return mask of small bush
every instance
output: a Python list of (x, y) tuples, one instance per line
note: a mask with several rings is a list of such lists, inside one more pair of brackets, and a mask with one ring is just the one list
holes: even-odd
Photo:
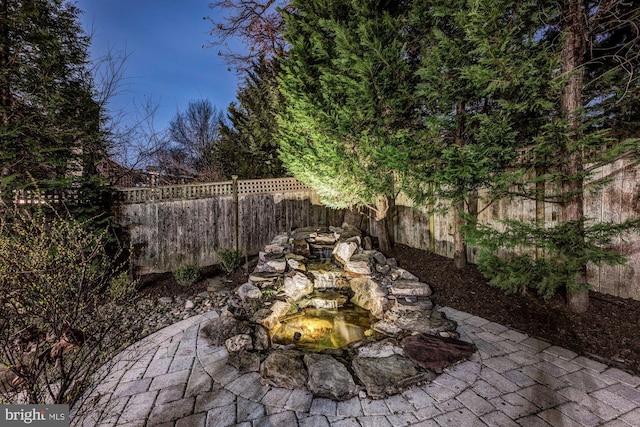
[(240, 267), (243, 261), (243, 255), (241, 251), (232, 250), (226, 249), (220, 249), (216, 251), (219, 258), (221, 266), (227, 274), (230, 274)]
[(172, 274), (177, 283), (183, 286), (190, 286), (199, 280), (200, 276), (200, 270), (198, 265), (194, 264), (179, 267), (174, 270)]
[(125, 274), (114, 277), (114, 272), (125, 268), (113, 261), (119, 253), (110, 257), (108, 249), (112, 229), (101, 229), (93, 222), (79, 220), (62, 212), (57, 212), (49, 207), (39, 206), (29, 209), (12, 209), (0, 207), (0, 364), (8, 368), (15, 378), (9, 383), (3, 382), (0, 386), (0, 403), (45, 403), (68, 404), (79, 411), (91, 409), (92, 402), (82, 396), (109, 373), (115, 355), (138, 339), (143, 327), (143, 319), (123, 320), (136, 307), (132, 292), (135, 286)]

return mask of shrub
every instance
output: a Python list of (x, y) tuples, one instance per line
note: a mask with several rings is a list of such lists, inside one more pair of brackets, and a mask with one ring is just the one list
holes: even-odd
[(200, 270), (198, 265), (194, 264), (190, 264), (176, 268), (173, 272), (173, 276), (177, 283), (183, 286), (191, 286), (199, 280), (200, 276)]
[(0, 214), (0, 361), (12, 374), (3, 378), (4, 382), (0, 388), (1, 401), (11, 403), (46, 403), (68, 404), (76, 408), (82, 408), (84, 395), (99, 379), (99, 375), (107, 375), (114, 356), (139, 338), (143, 319), (123, 321), (127, 313), (135, 309), (135, 298), (130, 298), (132, 285), (125, 275), (112, 280), (113, 271), (120, 271), (107, 254), (106, 247), (111, 231), (107, 228), (96, 231), (94, 224), (44, 209), (41, 205), (33, 212), (22, 210), (6, 210)]
[(239, 268), (243, 261), (243, 255), (241, 251), (235, 250), (224, 249), (220, 249), (216, 251), (219, 258), (221, 266), (228, 275), (232, 273)]

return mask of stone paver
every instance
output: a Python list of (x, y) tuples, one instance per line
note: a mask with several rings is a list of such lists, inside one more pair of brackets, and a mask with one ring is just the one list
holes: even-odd
[(473, 315), (444, 306), (442, 310), (449, 318), (458, 321), (461, 339), (475, 344), (479, 351), (467, 361), (447, 369), (433, 381), (381, 400), (358, 397), (340, 403), (312, 396), (306, 389), (288, 390), (261, 384), (258, 373), (242, 374), (226, 363), (228, 353), (224, 347), (213, 347), (199, 337), (199, 328), (218, 314), (214, 311), (181, 321), (149, 336), (125, 351), (115, 366), (96, 387), (98, 402), (94, 410), (74, 418), (74, 424), (84, 426), (163, 426), (186, 427), (228, 426), (253, 427), (281, 425), (307, 427), (334, 426), (338, 427), (453, 426), (503, 426), (507, 427), (594, 426), (622, 427), (640, 425), (640, 378), (569, 350)]

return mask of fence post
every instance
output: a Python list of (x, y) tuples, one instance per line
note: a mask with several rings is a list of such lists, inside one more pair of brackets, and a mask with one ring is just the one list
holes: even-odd
[(232, 191), (233, 201), (232, 205), (233, 215), (233, 219), (234, 227), (233, 232), (234, 250), (237, 252), (239, 249), (239, 209), (238, 186), (238, 175), (232, 175)]

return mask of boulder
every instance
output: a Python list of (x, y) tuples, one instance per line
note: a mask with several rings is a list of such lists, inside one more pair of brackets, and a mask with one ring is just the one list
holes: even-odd
[(407, 312), (393, 321), (394, 325), (404, 330), (432, 335), (436, 335), (442, 332), (455, 331), (457, 325), (454, 321), (447, 319), (442, 312), (435, 310), (429, 310), (427, 311), (413, 311)]
[(350, 259), (344, 264), (344, 268), (347, 272), (358, 275), (372, 275), (372, 265), (371, 258), (370, 254), (367, 253), (353, 254)]
[(261, 380), (262, 383), (271, 385), (275, 387), (280, 387), (288, 389), (303, 388), (307, 382), (307, 372), (301, 357), (303, 353), (295, 350), (273, 351), (262, 363), (260, 368)]
[(466, 342), (451, 338), (446, 338), (422, 334), (408, 336), (400, 342), (407, 357), (423, 368), (439, 370), (465, 359), (471, 356), (476, 350), (474, 345)]
[(332, 254), (337, 261), (342, 264), (345, 265), (349, 260), (358, 248), (358, 244), (355, 242), (340, 242), (335, 245)]
[(432, 294), (432, 290), (428, 284), (416, 281), (400, 279), (400, 280), (393, 281), (390, 287), (390, 293), (397, 296), (429, 296)]
[(309, 243), (304, 239), (294, 239), (291, 243), (291, 253), (305, 257), (309, 257), (311, 252)]
[(392, 280), (402, 280), (419, 281), (418, 277), (408, 271), (393, 265), (394, 264), (387, 262), (392, 268), (390, 275)]
[(398, 344), (396, 340), (391, 338), (387, 338), (379, 341), (359, 341), (354, 343), (349, 346), (349, 350), (353, 355), (353, 357), (368, 358), (379, 358), (388, 357), (395, 354), (400, 355), (404, 355), (403, 349)]
[(262, 297), (262, 291), (253, 284), (249, 282), (242, 285), (238, 288), (236, 292), (243, 302), (249, 299), (258, 299)]
[(284, 287), (283, 291), (288, 297), (295, 301), (299, 300), (303, 297), (312, 293), (314, 289), (312, 281), (305, 275), (300, 272), (296, 272), (291, 276), (285, 277), (284, 282)]
[(434, 305), (430, 298), (426, 297), (411, 297), (409, 296), (405, 297), (399, 296), (395, 301), (392, 308), (394, 311), (402, 313), (408, 311), (425, 311), (433, 309)]
[(420, 370), (411, 360), (396, 354), (387, 357), (376, 358), (356, 357), (352, 362), (353, 369), (359, 379), (365, 386), (368, 396), (373, 399), (380, 399), (390, 395), (399, 393), (408, 388), (419, 383), (433, 380), (437, 376), (433, 372)]
[(278, 244), (270, 244), (265, 246), (264, 251), (267, 255), (274, 254), (283, 254), (285, 250), (286, 249), (282, 246)]
[(300, 271), (306, 271), (306, 264), (307, 260), (304, 256), (288, 253), (285, 257), (287, 263), (290, 269)]
[(359, 390), (347, 368), (342, 364), (329, 355), (323, 354), (312, 353), (304, 355), (304, 361), (307, 367), (309, 376), (307, 384), (308, 390), (316, 396), (341, 401), (347, 400), (358, 394)]
[(290, 312), (292, 307), (291, 303), (280, 300), (277, 300), (272, 304), (268, 310), (261, 310), (256, 313), (253, 318), (255, 322), (262, 325), (270, 330), (274, 329), (280, 323), (280, 319)]
[(201, 329), (200, 333), (212, 346), (220, 346), (224, 345), (226, 340), (232, 337), (243, 334), (251, 334), (251, 329), (246, 322), (242, 322), (230, 315), (225, 315), (211, 320)]
[(390, 306), (390, 302), (387, 296), (386, 289), (377, 282), (369, 278), (352, 278), (349, 282), (351, 289), (354, 294), (351, 300), (352, 303), (371, 312), (374, 317), (379, 318), (383, 316), (384, 312), (388, 310)]
[(230, 365), (234, 366), (240, 374), (251, 372), (259, 372), (261, 363), (261, 358), (259, 354), (252, 352), (242, 351), (240, 352), (229, 353), (227, 361)]
[(271, 343), (270, 339), (269, 332), (264, 326), (256, 324), (254, 326), (254, 330), (252, 334), (253, 344), (253, 349), (261, 351), (267, 350), (271, 347)]
[(241, 334), (228, 338), (225, 342), (225, 346), (229, 353), (244, 351), (253, 349), (253, 340), (249, 334)]

